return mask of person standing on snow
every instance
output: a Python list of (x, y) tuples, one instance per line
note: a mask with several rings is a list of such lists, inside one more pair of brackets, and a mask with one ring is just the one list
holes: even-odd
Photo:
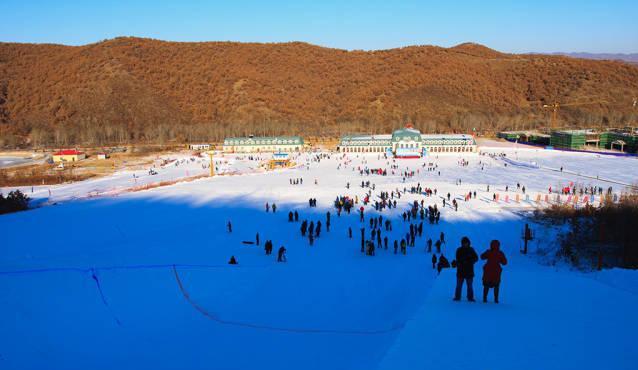
[(308, 227), (308, 233), (314, 235), (314, 230), (315, 228), (314, 221), (311, 221)]
[(483, 302), (486, 303), (488, 294), (490, 288), (494, 288), (494, 302), (499, 304), (499, 291), (502, 269), (501, 265), (507, 265), (507, 260), (504, 254), (500, 249), (500, 242), (497, 240), (492, 240), (490, 244), (490, 248), (480, 255), (481, 260), (487, 260), (483, 268)]
[(454, 301), (459, 301), (461, 297), (462, 287), (464, 280), (467, 286), (467, 297), (469, 302), (474, 302), (473, 284), (474, 272), (474, 265), (478, 260), (478, 256), (476, 252), (472, 247), (468, 237), (463, 237), (461, 241), (461, 246), (456, 250), (456, 254), (457, 282), (455, 292)]
[(285, 254), (286, 252), (286, 248), (283, 246), (281, 246), (278, 251), (278, 257), (277, 262), (287, 262), (287, 259)]
[(229, 233), (232, 233), (232, 225), (230, 219), (227, 223), (227, 229)]

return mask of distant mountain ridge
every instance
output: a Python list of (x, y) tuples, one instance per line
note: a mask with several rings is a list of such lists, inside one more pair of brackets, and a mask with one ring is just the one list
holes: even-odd
[(561, 52), (555, 52), (550, 55), (560, 55), (572, 57), (577, 58), (597, 60), (614, 60), (623, 61), (631, 63), (638, 63), (638, 53), (598, 53), (576, 52), (569, 53)]
[(305, 43), (169, 42), (127, 36), (82, 46), (0, 43), (0, 146), (30, 139), (32, 143), (62, 146), (77, 143), (96, 144), (127, 141), (220, 140), (225, 136), (252, 134), (294, 134), (335, 136), (345, 132), (385, 133), (410, 121), (423, 132), (467, 132), (545, 125), (549, 114), (542, 103), (581, 102), (587, 105), (563, 106), (559, 113), (560, 125), (630, 124), (636, 120), (631, 104), (638, 91), (638, 67), (615, 61), (600, 61), (552, 55), (502, 53), (479, 44), (467, 43), (448, 48), (432, 46), (417, 46), (375, 51), (351, 51), (321, 47)]

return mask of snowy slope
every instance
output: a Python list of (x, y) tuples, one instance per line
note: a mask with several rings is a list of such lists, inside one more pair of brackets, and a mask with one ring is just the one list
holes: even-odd
[[(451, 301), (455, 284), (455, 270), (444, 271), (436, 280), (419, 312), (410, 320), (377, 369), (561, 369), (635, 369), (633, 338), (638, 326), (634, 313), (638, 304), (638, 275), (636, 271), (614, 270), (586, 274), (562, 268), (540, 267), (533, 261), (518, 254), (518, 244), (509, 244), (503, 249), (510, 261), (504, 268), (499, 305), (492, 303), (493, 297), (490, 292), (487, 304), (480, 302), (482, 291), (480, 267), (474, 282), (477, 303)], [(504, 224), (483, 226), (484, 229), (495, 230), (501, 240), (515, 240), (519, 231), (514, 220)], [(487, 249), (488, 242), (484, 242), (476, 249), (480, 252)], [(622, 281), (618, 284), (614, 283), (615, 278)], [(471, 235), (471, 226), (466, 232)]]
[[(547, 187), (576, 182), (623, 190), (619, 182), (632, 183), (638, 178), (636, 159), (591, 156), (578, 153), (516, 150), (507, 154), (514, 160), (540, 163), (547, 167), (564, 167), (572, 173), (510, 165), (487, 156), (468, 155), (469, 166), (460, 166), (458, 155), (395, 162), (400, 170), (420, 171), (404, 183), (400, 174), (360, 176), (357, 168), (389, 168), (392, 163), (374, 155), (344, 158), (336, 155), (317, 163), (309, 153), (297, 158), (298, 168), (263, 173), (257, 162), (241, 156), (217, 158), (222, 175), (134, 193), (118, 192), (116, 197), (106, 194), (107, 189), (126, 189), (138, 182), (172, 181), (208, 172), (203, 163), (188, 160), (182, 165), (158, 170), (158, 175), (122, 173), (101, 179), (54, 187), (49, 204), (36, 210), (1, 216), (0, 288), (3, 292), (0, 307), (0, 369), (83, 369), (142, 368), (165, 369), (319, 369), (526, 368), (599, 369), (610, 363), (614, 369), (631, 368), (630, 335), (638, 330), (635, 316), (638, 275), (633, 271), (615, 270), (588, 275), (562, 267), (548, 267), (518, 253), (522, 211), (535, 209), (535, 194), (546, 194)], [(363, 196), (362, 179), (376, 184), (375, 193), (420, 184), (439, 189), (436, 197), (405, 194), (398, 201), (399, 208), (380, 213), (394, 222), (389, 243), (405, 234), (409, 226), (398, 217), (414, 199), (441, 207), (441, 196), (449, 192), (460, 201), (458, 213), (448, 206), (442, 209), (442, 223), (425, 226), (425, 234), (405, 257), (383, 249), (371, 258), (359, 252), (359, 219), (355, 214), (338, 217), (331, 205), (337, 195)], [(469, 236), (480, 253), (493, 237), (501, 240), (510, 262), (504, 271), (501, 305), (452, 303), (453, 271), (435, 275), (424, 247), (426, 237), (436, 238), (444, 230), (448, 242), (443, 251), (449, 258), (463, 235)], [(287, 211), (298, 210), (301, 219), (323, 221), (323, 232), (312, 247), (299, 234), (299, 223), (288, 223)], [(265, 256), (261, 247), (241, 243), (254, 240), (257, 231), (262, 242), (273, 239), (275, 255)], [(288, 250), (288, 263), (275, 263), (276, 250), (283, 244)], [(525, 184), (533, 200), (527, 203), (515, 183)], [(477, 198), (466, 202), (460, 197), (468, 191), (477, 191)], [(278, 204), (277, 213), (265, 213), (265, 202)], [(423, 163), (438, 163), (438, 171), (423, 171)], [(332, 228), (326, 232), (325, 212), (332, 212)], [(35, 196), (48, 199), (48, 189), (37, 189)], [(226, 264), (232, 254), (240, 261), (238, 267)], [(307, 207), (310, 196), (318, 199), (318, 208)], [(290, 185), (290, 179), (303, 177), (304, 185)], [(584, 177), (577, 173), (601, 175), (601, 180)], [(500, 193), (502, 201), (492, 202), (494, 190)], [(347, 239), (347, 227), (353, 228), (354, 239)], [(229, 219), (234, 227), (231, 234), (225, 228)], [(488, 150), (498, 154), (509, 149), (496, 148)], [(88, 198), (96, 188), (101, 197)], [(368, 205), (366, 215), (377, 214)]]

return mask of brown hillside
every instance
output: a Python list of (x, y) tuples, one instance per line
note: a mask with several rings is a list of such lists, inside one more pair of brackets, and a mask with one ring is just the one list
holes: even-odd
[(302, 43), (266, 44), (218, 42), (180, 43), (134, 38), (118, 38), (81, 47), (0, 43), (0, 144), (11, 145), (28, 137), (34, 145), (98, 144), (107, 142), (185, 140), (217, 140), (227, 135), (297, 133), (308, 135), (333, 135), (354, 131), (386, 132), (408, 120), (424, 131), (467, 131), (474, 127), (481, 130), (523, 127), (545, 124), (548, 114), (537, 101), (581, 102), (586, 101), (605, 101), (601, 103), (561, 108), (561, 125), (621, 125), (634, 123), (631, 102), (638, 93), (638, 68), (622, 62), (585, 60), (558, 56), (504, 54), (476, 44), (463, 44), (450, 48), (423, 46), (367, 52), (330, 49)]

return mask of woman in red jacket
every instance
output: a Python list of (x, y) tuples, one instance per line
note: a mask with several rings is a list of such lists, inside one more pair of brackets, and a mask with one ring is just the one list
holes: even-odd
[(499, 288), (502, 269), (501, 265), (507, 265), (507, 260), (504, 254), (500, 249), (500, 242), (497, 240), (492, 240), (490, 244), (490, 249), (481, 254), (480, 258), (487, 261), (483, 267), (483, 283), (484, 287), (483, 292), (483, 302), (487, 302), (487, 296), (490, 288), (494, 288), (494, 295), (495, 303), (499, 303)]

